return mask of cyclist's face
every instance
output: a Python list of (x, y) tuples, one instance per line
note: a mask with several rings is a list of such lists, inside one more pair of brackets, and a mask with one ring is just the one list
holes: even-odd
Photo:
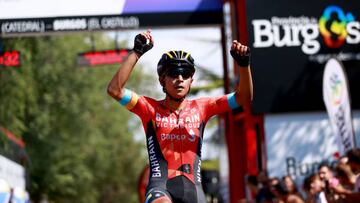
[(190, 89), (192, 81), (193, 81), (192, 74), (192, 73), (189, 69), (185, 69), (181, 68), (177, 69), (173, 68), (175, 69), (170, 69), (170, 70), (166, 75), (164, 80), (164, 84), (167, 92), (172, 96), (176, 98), (182, 98), (186, 96)]

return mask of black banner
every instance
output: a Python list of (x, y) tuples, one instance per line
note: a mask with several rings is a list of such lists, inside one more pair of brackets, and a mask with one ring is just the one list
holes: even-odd
[(247, 23), (249, 35), (249, 44), (252, 48), (252, 60), (254, 87), (254, 100), (253, 105), (255, 113), (265, 113), (311, 111), (324, 111), (325, 107), (322, 98), (322, 77), (325, 64), (329, 58), (334, 57), (341, 61), (344, 65), (348, 76), (353, 109), (360, 109), (360, 95), (357, 90), (360, 86), (360, 1), (311, 1), (277, 0), (272, 1), (262, 0), (248, 0), (247, 5)]
[(179, 26), (198, 25), (212, 25), (221, 24), (223, 21), (223, 16), (222, 11), (208, 11), (204, 12), (200, 12), (192, 13), (188, 12), (178, 13), (167, 13), (147, 14), (125, 15), (94, 16), (88, 16), (78, 17), (80, 16), (49, 18), (16, 19), (0, 20), (1, 37), (21, 35), (31, 35), (46, 34), (58, 32), (99, 31), (129, 29), (133, 29), (143, 27)]

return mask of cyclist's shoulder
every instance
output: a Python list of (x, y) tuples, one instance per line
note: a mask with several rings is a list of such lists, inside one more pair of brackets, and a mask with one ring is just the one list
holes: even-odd
[(135, 91), (130, 89), (126, 89), (126, 92), (127, 90), (129, 97), (131, 94), (131, 98), (134, 102), (135, 100), (135, 103), (139, 103), (139, 102), (143, 105), (145, 104), (156, 105), (157, 102), (154, 98), (140, 94), (136, 92)]
[(210, 103), (212, 103), (213, 99), (212, 97), (200, 97), (195, 99), (189, 100), (188, 101), (189, 105), (190, 103), (191, 108), (197, 108), (205, 110)]
[(143, 98), (141, 99), (147, 102), (145, 103), (147, 103), (153, 107), (163, 107), (163, 101), (165, 100), (159, 100), (152, 97), (142, 95), (139, 97)]

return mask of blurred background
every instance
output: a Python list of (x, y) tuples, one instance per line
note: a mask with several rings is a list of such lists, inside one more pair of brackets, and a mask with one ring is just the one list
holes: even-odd
[[(360, 3), (356, 1), (325, 0), (321, 1), (257, 0), (109, 0), (98, 1), (92, 0), (64, 1), (46, 0), (0, 0), (0, 202), (91, 202), (111, 203), (120, 202), (141, 202), (146, 188), (148, 173), (145, 137), (140, 120), (107, 95), (106, 91), (108, 83), (132, 49), (134, 37), (140, 32), (151, 29), (155, 42), (154, 47), (142, 57), (133, 72), (127, 86), (139, 94), (160, 99), (164, 98), (156, 73), (156, 67), (162, 53), (171, 50), (186, 50), (194, 57), (197, 70), (189, 99), (210, 96), (216, 96), (232, 92), (238, 80), (238, 70), (229, 53), (231, 42), (235, 38), (250, 47), (252, 52), (251, 62), (254, 85), (254, 99), (250, 109), (240, 109), (212, 118), (205, 129), (202, 159), (203, 186), (209, 202), (223, 202), (256, 201), (249, 184), (249, 178), (264, 173), (269, 177), (290, 176), (298, 187), (302, 186), (304, 178), (316, 172), (320, 163), (325, 162), (335, 165), (348, 149), (358, 147), (360, 143), (360, 43)], [(330, 58), (337, 59), (340, 75), (330, 76), (330, 93), (326, 93), (324, 70)]]

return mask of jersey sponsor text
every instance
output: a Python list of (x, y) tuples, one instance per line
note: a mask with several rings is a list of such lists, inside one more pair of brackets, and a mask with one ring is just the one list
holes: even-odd
[(153, 136), (149, 136), (148, 139), (148, 146), (149, 158), (152, 177), (161, 177), (161, 173), (160, 166), (159, 162), (156, 156), (154, 144)]

